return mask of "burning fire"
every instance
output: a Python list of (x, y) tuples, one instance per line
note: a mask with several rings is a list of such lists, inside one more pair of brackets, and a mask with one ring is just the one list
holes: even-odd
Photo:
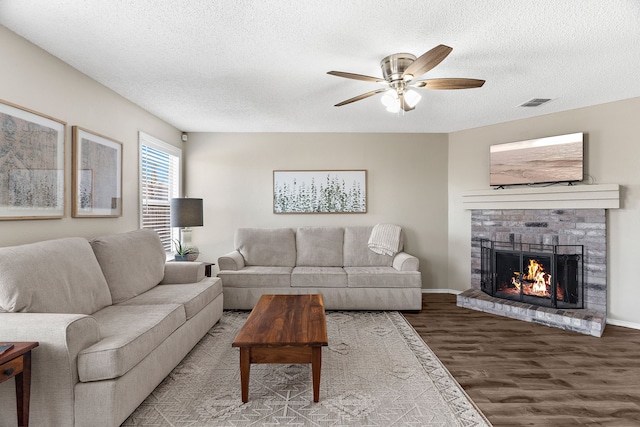
[[(517, 271), (510, 272), (511, 277), (510, 282), (507, 277), (501, 276), (505, 279), (498, 284), (498, 291), (504, 293), (512, 295), (526, 295), (547, 298), (552, 298), (553, 286), (552, 276), (544, 270), (543, 264), (534, 259), (529, 259), (525, 274)], [(564, 292), (560, 283), (555, 283), (557, 301), (564, 301)]]
[(528, 273), (523, 275), (518, 272), (514, 272), (514, 276), (512, 278), (512, 283), (520, 292), (520, 288), (524, 285), (523, 293), (533, 295), (547, 297), (551, 296), (550, 292), (549, 292), (552, 276), (544, 271), (543, 265), (539, 263), (534, 259), (530, 259), (527, 267)]

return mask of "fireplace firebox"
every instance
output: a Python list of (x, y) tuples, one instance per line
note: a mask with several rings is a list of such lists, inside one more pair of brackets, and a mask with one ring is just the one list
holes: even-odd
[(503, 242), (481, 239), (481, 290), (494, 297), (513, 300), (540, 306), (567, 309), (584, 308), (583, 274), (584, 276), (583, 257), (584, 249), (582, 245), (550, 245), (515, 242)]

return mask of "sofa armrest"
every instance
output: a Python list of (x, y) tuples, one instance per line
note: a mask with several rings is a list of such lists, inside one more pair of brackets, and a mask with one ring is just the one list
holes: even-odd
[(244, 268), (245, 264), (244, 259), (240, 253), (238, 250), (231, 252), (222, 256), (218, 258), (218, 265), (220, 270), (239, 270)]
[[(31, 420), (34, 425), (73, 425), (74, 403), (74, 387), (78, 381), (77, 358), (79, 352), (99, 341), (100, 337), (98, 322), (92, 316), (76, 314), (36, 313), (0, 313), (0, 337), (6, 342), (34, 341), (39, 342), (39, 346), (32, 350), (31, 407)], [(15, 390), (12, 380), (0, 384), (0, 425), (6, 425), (2, 422), (4, 414), (10, 414), (15, 424)]]
[(394, 257), (392, 265), (396, 270), (401, 271), (418, 271), (419, 267), (419, 259), (405, 252), (400, 252)]
[(201, 281), (205, 276), (205, 265), (201, 262), (177, 262), (171, 261), (165, 263), (164, 277), (160, 284), (176, 284), (195, 283)]

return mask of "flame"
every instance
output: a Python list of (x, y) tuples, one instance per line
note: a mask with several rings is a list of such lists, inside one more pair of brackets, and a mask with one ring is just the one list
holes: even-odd
[(531, 258), (527, 267), (527, 274), (520, 274), (520, 272), (514, 272), (511, 282), (519, 292), (522, 286), (524, 286), (523, 293), (533, 295), (547, 297), (551, 296), (549, 289), (551, 282), (551, 275), (545, 272), (542, 264)]
[(513, 272), (514, 275), (511, 280), (511, 283), (514, 285), (518, 292), (520, 291), (521, 284), (518, 278), (520, 275), (520, 273), (518, 272)]
[(537, 293), (547, 293), (548, 285), (551, 280), (551, 275), (545, 273), (542, 265), (535, 260), (531, 259), (530, 258), (528, 268), (528, 275), (523, 278), (527, 280), (533, 281), (533, 285), (530, 292)]
[[(510, 294), (517, 295), (522, 291), (523, 294), (550, 298), (552, 289), (552, 277), (550, 273), (545, 272), (543, 264), (539, 263), (534, 259), (530, 259), (526, 270), (526, 274), (516, 271), (512, 272), (511, 283), (512, 287), (502, 286), (498, 291)], [(556, 296), (561, 302), (564, 298), (564, 292), (558, 283), (556, 286)]]

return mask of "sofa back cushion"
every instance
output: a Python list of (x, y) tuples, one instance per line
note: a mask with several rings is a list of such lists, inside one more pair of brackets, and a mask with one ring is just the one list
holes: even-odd
[(373, 226), (361, 226), (357, 227), (345, 227), (344, 238), (344, 267), (357, 267), (392, 266), (393, 256), (377, 254), (369, 249), (368, 243)]
[(114, 234), (96, 238), (90, 241), (93, 250), (108, 284), (114, 304), (122, 302), (141, 294), (159, 284), (164, 276), (164, 266), (166, 259), (166, 255), (158, 234), (154, 230), (146, 229), (141, 229), (124, 233)]
[(344, 228), (338, 227), (304, 227), (298, 228), (296, 232), (297, 266), (324, 267), (343, 267)]
[(236, 231), (235, 238), (235, 247), (242, 255), (247, 266), (271, 266), (294, 267), (296, 262), (296, 248), (295, 233), (293, 229), (287, 228), (265, 229), (267, 228), (241, 228)]
[(112, 304), (111, 296), (104, 276), (88, 241), (83, 238), (74, 237), (53, 240), (11, 247), (0, 248), (0, 312), (60, 313), (77, 314), (91, 314)]

